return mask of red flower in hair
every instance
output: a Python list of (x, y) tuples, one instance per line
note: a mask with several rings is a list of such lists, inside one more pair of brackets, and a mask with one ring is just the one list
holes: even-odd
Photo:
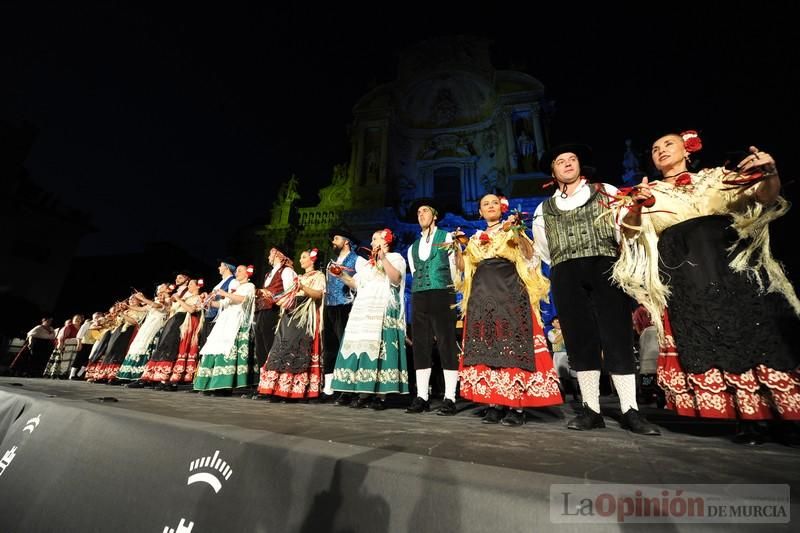
[(201, 278), (197, 280), (196, 283), (199, 288), (202, 288), (204, 285), (204, 280)]
[(694, 130), (688, 130), (681, 133), (680, 135), (683, 139), (685, 148), (687, 152), (692, 153), (699, 151), (702, 147), (702, 141), (699, 136), (698, 132)]
[(501, 213), (505, 213), (509, 211), (510, 205), (509, 200), (504, 196), (500, 196), (499, 199), (501, 207)]
[(386, 244), (391, 244), (393, 241), (393, 235), (392, 231), (388, 228), (385, 228), (382, 232), (381, 234), (383, 239)]
[(317, 259), (318, 255), (318, 249), (316, 248), (314, 248), (309, 251), (309, 257), (314, 263)]
[(248, 278), (251, 277), (254, 273), (254, 267), (253, 265), (249, 265), (246, 267), (246, 271)]

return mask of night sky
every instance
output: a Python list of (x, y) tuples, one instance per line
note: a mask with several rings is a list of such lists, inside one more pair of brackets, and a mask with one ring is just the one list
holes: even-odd
[[(700, 130), (705, 142), (703, 164), (721, 164), (727, 150), (742, 150), (752, 143), (776, 156), (784, 182), (792, 181), (800, 169), (793, 127), (798, 123), (797, 84), (800, 61), (792, 16), (764, 3), (730, 2), (721, 10), (683, 2), (653, 4), (657, 11), (621, 7), (607, 14), (570, 5), (562, 10), (539, 7), (483, 6), (473, 12), (462, 3), (448, 9), (402, 5), (403, 12), (373, 4), (372, 13), (314, 10), (308, 4), (282, 9), (226, 4), (146, 7), (115, 2), (92, 4), (18, 2), (1, 7), (2, 70), (0, 119), (33, 123), (40, 132), (26, 165), (36, 182), (61, 195), (65, 203), (89, 212), (98, 231), (84, 238), (80, 255), (134, 251), (150, 240), (170, 240), (211, 261), (225, 252), (226, 243), (241, 226), (266, 221), (277, 185), (296, 172), (305, 206), (317, 202), (316, 189), (328, 182), (333, 165), (348, 161), (347, 129), (355, 102), (375, 85), (395, 80), (397, 52), (421, 39), (450, 34), (471, 34), (491, 38), (495, 67), (523, 70), (542, 81), (556, 108), (550, 126), (553, 141), (584, 141), (594, 146), (599, 176), (618, 181), (627, 137), (641, 150), (663, 131), (694, 128)], [(798, 199), (797, 185), (787, 185), (787, 197)], [(782, 228), (798, 220), (794, 212)], [(601, 14), (616, 22), (600, 23)]]

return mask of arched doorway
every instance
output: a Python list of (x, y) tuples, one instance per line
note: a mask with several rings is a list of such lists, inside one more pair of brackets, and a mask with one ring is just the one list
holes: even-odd
[(461, 168), (453, 166), (436, 168), (433, 172), (433, 196), (437, 201), (445, 212), (460, 214), (462, 213), (462, 208), (461, 201), (462, 197), (461, 184)]

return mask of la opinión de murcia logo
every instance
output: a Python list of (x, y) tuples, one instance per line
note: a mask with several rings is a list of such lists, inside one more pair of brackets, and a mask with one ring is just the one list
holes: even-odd
[(6, 451), (0, 460), (0, 476), (2, 476), (6, 469), (10, 464), (13, 460), (16, 454), (17, 446), (13, 446), (12, 448)]
[(181, 518), (179, 525), (176, 529), (170, 528), (169, 526), (165, 526), (162, 533), (190, 533), (194, 525), (194, 522), (189, 522), (188, 525), (184, 522), (187, 519)]
[(27, 431), (31, 434), (37, 428), (41, 421), (41, 413), (33, 418), (27, 421), (25, 427), (24, 425), (23, 431)]
[[(222, 482), (220, 478), (222, 478), (226, 481), (230, 478), (233, 472), (230, 466), (218, 456), (220, 451), (216, 450), (213, 456), (201, 457), (191, 462), (189, 468), (190, 472), (200, 469), (205, 470), (190, 475), (187, 481), (187, 485), (200, 482), (204, 482), (212, 487), (217, 494), (222, 488)], [(220, 477), (216, 477), (218, 472)]]

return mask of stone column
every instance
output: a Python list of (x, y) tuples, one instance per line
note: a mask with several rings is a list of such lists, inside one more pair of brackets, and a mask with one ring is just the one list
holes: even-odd
[(511, 111), (505, 109), (502, 114), (504, 125), (507, 155), (506, 164), (508, 174), (514, 174), (518, 171), (516, 167), (512, 168), (513, 163), (516, 158), (516, 141), (513, 132), (513, 125), (511, 121)]
[(537, 154), (537, 162), (540, 160), (545, 150), (543, 129), (541, 123), (541, 108), (538, 102), (533, 107), (533, 114), (532, 118)]

